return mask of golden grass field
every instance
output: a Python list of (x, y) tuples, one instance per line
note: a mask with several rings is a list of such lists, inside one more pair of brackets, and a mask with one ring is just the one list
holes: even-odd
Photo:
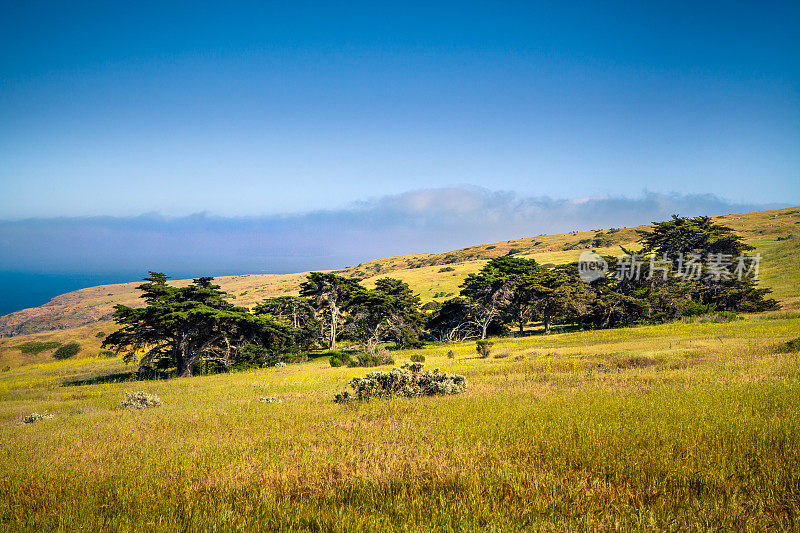
[[(727, 322), (680, 322), (649, 326), (496, 339), (490, 358), (478, 359), (474, 342), (428, 346), (421, 350), (394, 352), (398, 366), (414, 353), (426, 356), (426, 366), (466, 375), (469, 385), (465, 394), (451, 397), (381, 400), (350, 407), (332, 403), (334, 393), (346, 389), (349, 379), (372, 369), (330, 368), (324, 355), (305, 363), (227, 374), (160, 381), (110, 382), (101, 377), (130, 371), (119, 358), (99, 358), (98, 330), (109, 332), (109, 322), (0, 340), (0, 377), (0, 528), (10, 531), (213, 531), (576, 531), (580, 530), (799, 531), (800, 525), (800, 355), (781, 345), (800, 335), (800, 299), (797, 236), (800, 209), (725, 216), (763, 256), (762, 280), (784, 304), (783, 310)], [(453, 272), (440, 273), (441, 264), (392, 271), (429, 299), (433, 293), (456, 291), (461, 279), (483, 263), (466, 253)], [(32, 340), (77, 340), (85, 347), (76, 359), (54, 362), (49, 351), (28, 357), (13, 346)], [(535, 237), (550, 249), (529, 254), (542, 263), (572, 260), (580, 251), (560, 249), (582, 235)], [(153, 392), (163, 400), (163, 406), (134, 412), (118, 408), (125, 391)], [(55, 418), (24, 425), (21, 417), (34, 411), (52, 413)], [(282, 403), (259, 403), (264, 396), (281, 398)]]

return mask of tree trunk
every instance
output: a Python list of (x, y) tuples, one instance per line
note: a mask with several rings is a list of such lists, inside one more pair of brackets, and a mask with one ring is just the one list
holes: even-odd
[(549, 335), (551, 331), (551, 317), (546, 317), (544, 318), (545, 334)]
[(519, 333), (521, 337), (524, 332), (524, 323), (522, 319), (520, 319), (519, 322)]
[(490, 322), (484, 322), (482, 325), (482, 329), (481, 338), (482, 340), (486, 338), (486, 334), (489, 323)]
[(335, 304), (331, 303), (330, 306), (331, 319), (330, 330), (330, 341), (329, 350), (336, 350), (336, 308)]

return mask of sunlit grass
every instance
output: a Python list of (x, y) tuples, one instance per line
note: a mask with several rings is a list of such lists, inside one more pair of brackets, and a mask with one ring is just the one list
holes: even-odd
[[(377, 401), (351, 408), (332, 404), (332, 397), (366, 369), (330, 367), (325, 358), (290, 366), (176, 380), (65, 386), (65, 382), (125, 370), (119, 359), (80, 359), (23, 366), (0, 375), (0, 439), (0, 521), (11, 530), (183, 530), (224, 529), (382, 531), (581, 529), (794, 529), (800, 507), (800, 361), (797, 354), (776, 354), (774, 346), (798, 335), (799, 318), (750, 318), (729, 323), (675, 324), (495, 340), (492, 356), (478, 359), (473, 342), (395, 353), (399, 364), (413, 353), (424, 353), (428, 365), (467, 375), (469, 389), (461, 396)], [(145, 390), (161, 397), (164, 406), (134, 412), (118, 409), (125, 391)], [(56, 418), (23, 425), (20, 417), (33, 411), (54, 413)], [(259, 403), (261, 396), (281, 397), (281, 404)]]

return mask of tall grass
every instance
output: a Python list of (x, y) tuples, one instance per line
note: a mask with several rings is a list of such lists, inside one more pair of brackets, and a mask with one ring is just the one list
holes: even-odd
[[(119, 359), (82, 359), (21, 367), (0, 375), (0, 523), (9, 530), (210, 530), (415, 531), (639, 529), (675, 530), (690, 529), (794, 530), (800, 510), (800, 369), (798, 354), (776, 354), (774, 345), (796, 336), (798, 318), (752, 319), (730, 323), (693, 323), (496, 340), (495, 349), (510, 351), (510, 357), (478, 359), (472, 343), (432, 346), (422, 351), (428, 364), (468, 376), (467, 393), (451, 397), (381, 400), (348, 407), (332, 404), (332, 396), (364, 369), (330, 368), (324, 358), (283, 368), (164, 381), (67, 386), (63, 383), (123, 369)], [(132, 412), (117, 408), (125, 392), (136, 388), (158, 395), (164, 403), (160, 408)], [(24, 425), (20, 417), (35, 410), (55, 413), (55, 419)], [(279, 397), (283, 403), (259, 403), (261, 396)], [(396, 353), (398, 364), (417, 351)]]

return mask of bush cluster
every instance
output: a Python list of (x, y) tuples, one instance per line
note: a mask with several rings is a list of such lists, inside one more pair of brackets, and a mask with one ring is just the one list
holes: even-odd
[(46, 420), (55, 418), (53, 414), (48, 414), (46, 413), (42, 414), (34, 412), (28, 415), (24, 416), (23, 421), (25, 424), (36, 422), (42, 420)]
[(56, 359), (65, 359), (70, 358), (76, 355), (80, 352), (81, 346), (76, 342), (71, 342), (62, 346), (61, 346), (54, 352), (53, 357)]
[(121, 403), (121, 408), (127, 408), (142, 409), (152, 407), (157, 407), (162, 405), (160, 398), (154, 395), (147, 393), (144, 391), (139, 391), (135, 392), (126, 392), (126, 398)]
[(265, 403), (282, 403), (282, 400), (278, 398), (272, 397), (260, 397), (258, 402)]
[(491, 353), (491, 348), (494, 342), (487, 340), (476, 340), (476, 350), (478, 353), (480, 358), (484, 358), (488, 357)]
[(409, 359), (413, 362), (425, 362), (425, 356), (420, 354), (412, 354)]
[(789, 353), (796, 352), (800, 351), (800, 337), (778, 344), (775, 351), (779, 353)]
[(464, 376), (442, 372), (438, 368), (430, 372), (422, 372), (423, 364), (418, 362), (409, 362), (388, 372), (384, 371), (368, 373), (365, 378), (357, 377), (352, 379), (349, 384), (355, 393), (343, 392), (335, 395), (335, 402), (342, 403), (378, 398), (403, 397), (415, 397), (463, 393), (468, 385)]
[(16, 346), (22, 353), (29, 354), (37, 354), (49, 350), (57, 348), (62, 344), (56, 341), (48, 341), (44, 342), (36, 341), (31, 341)]
[(396, 363), (393, 356), (385, 351), (378, 351), (374, 354), (365, 353), (353, 354), (346, 352), (331, 352), (329, 359), (330, 366), (335, 367), (347, 366), (348, 367), (369, 367), (387, 365)]

